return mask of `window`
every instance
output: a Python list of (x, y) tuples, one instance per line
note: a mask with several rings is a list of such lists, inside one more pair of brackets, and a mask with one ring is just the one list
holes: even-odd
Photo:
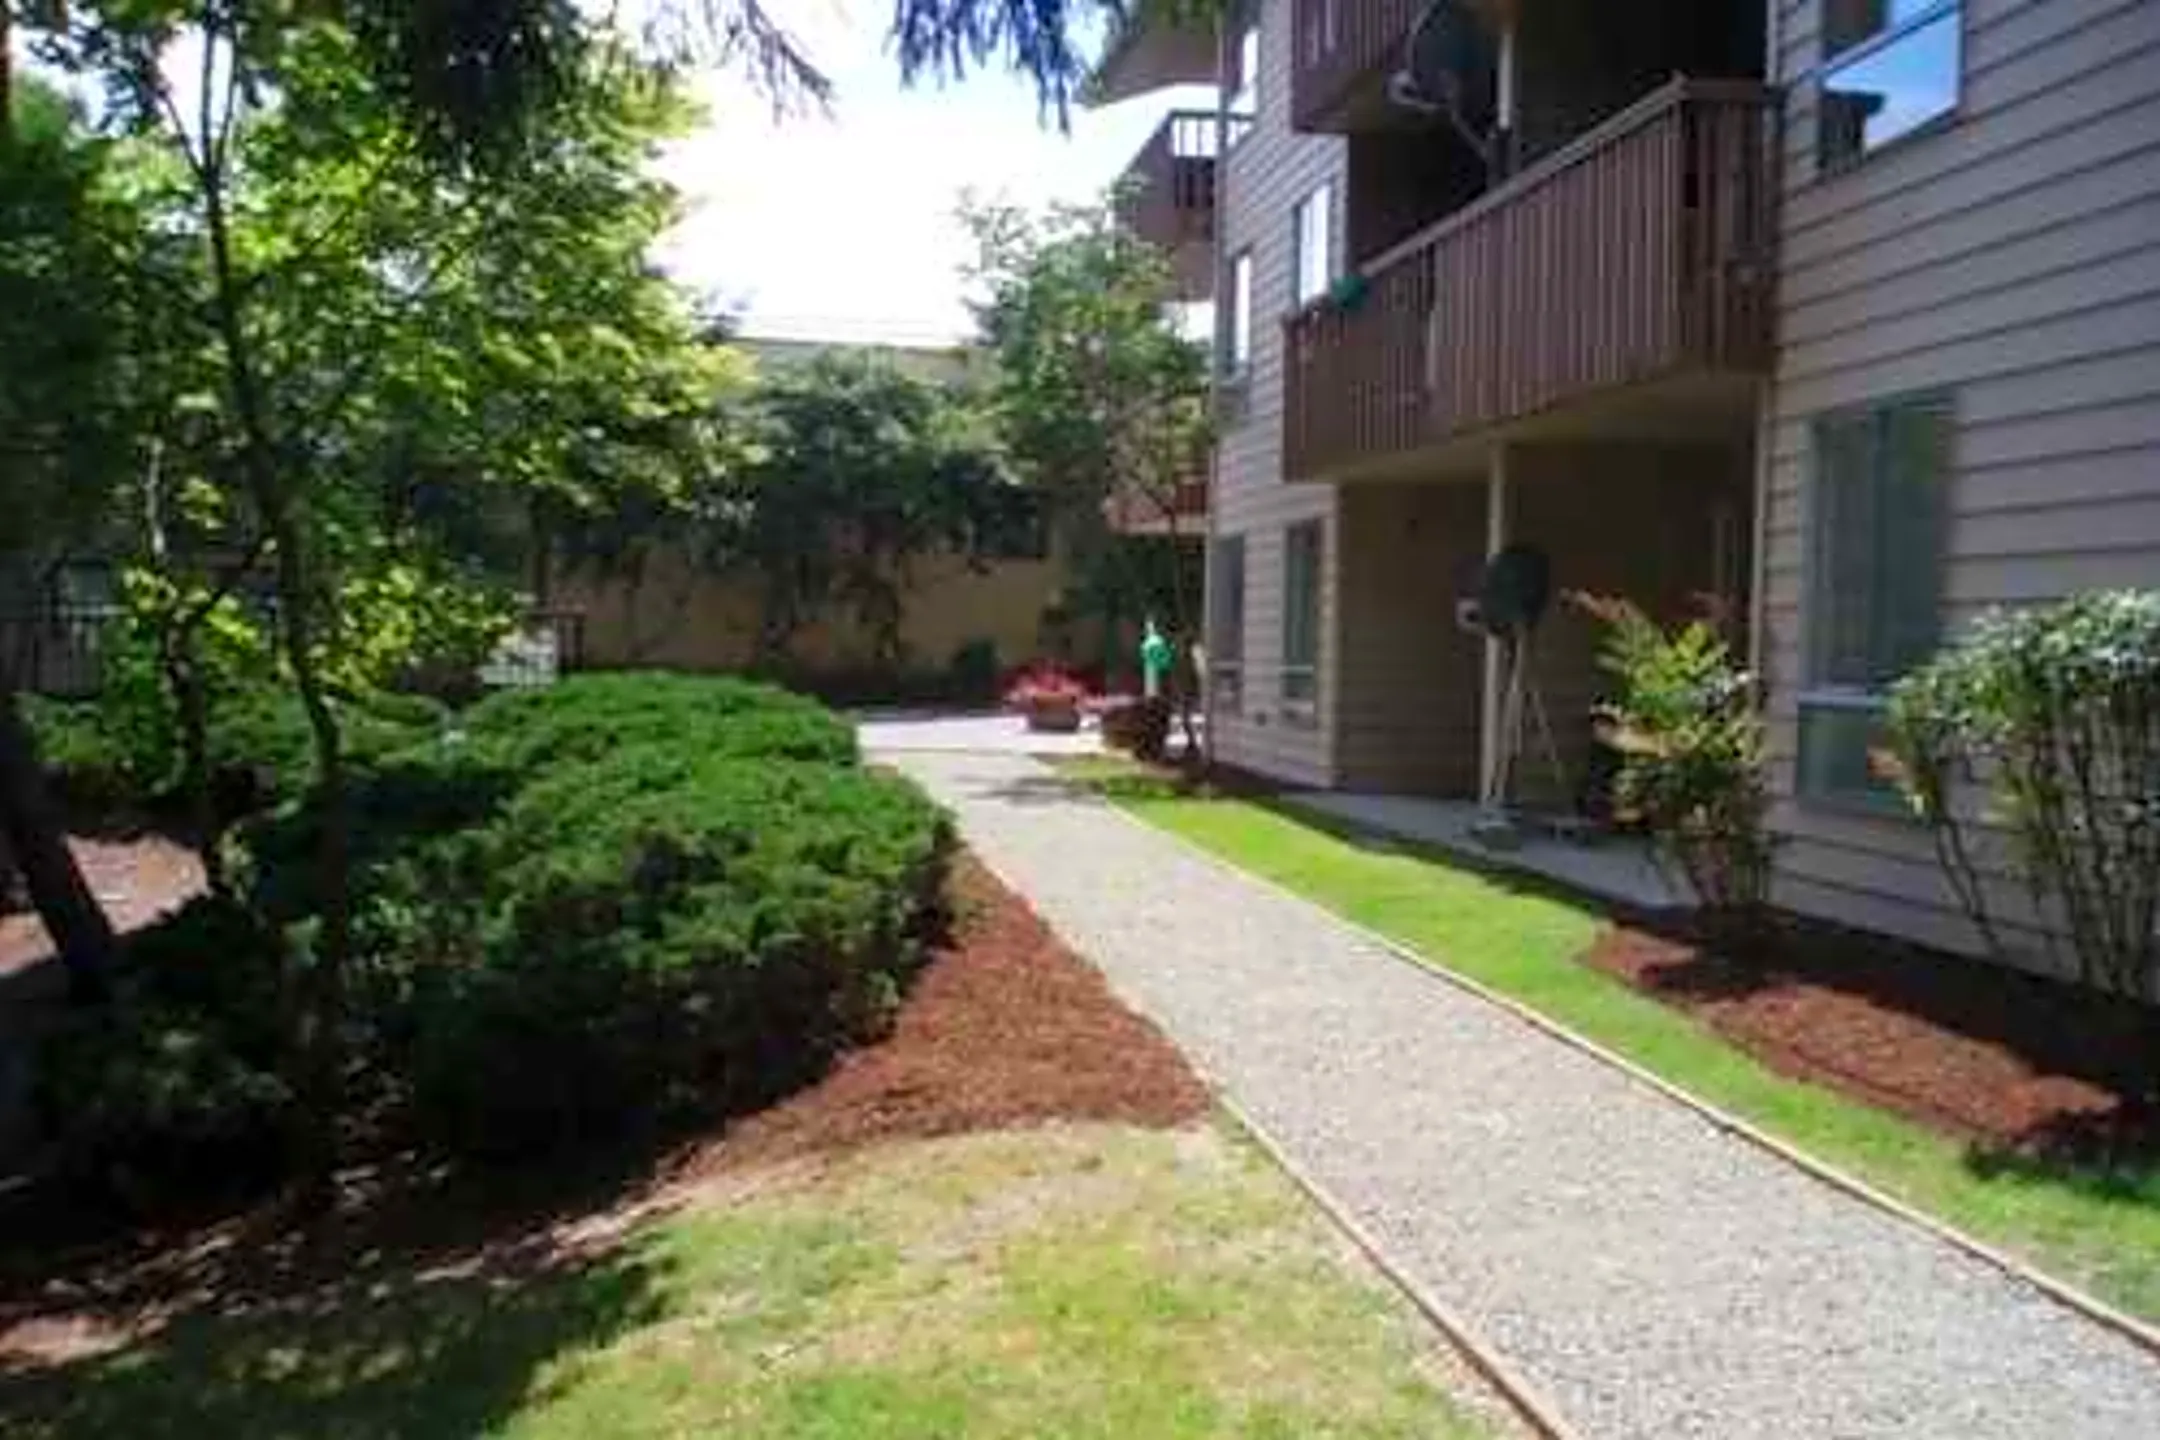
[(1252, 357), (1253, 258), (1249, 249), (1238, 254), (1232, 261), (1229, 291), (1229, 309), (1225, 328), (1226, 362), (1224, 369), (1229, 378), (1242, 379), (1249, 370)]
[(1233, 714), (1241, 708), (1244, 646), (1245, 582), (1245, 552), (1243, 536), (1218, 537), (1213, 543), (1208, 571), (1209, 597), (1209, 668), (1215, 708)]
[(1290, 527), (1285, 536), (1284, 569), (1284, 616), (1282, 636), (1282, 699), (1285, 718), (1312, 722), (1317, 714), (1323, 544), (1323, 523), (1312, 520)]
[(1953, 112), (1959, 97), (1962, 46), (1961, 9), (1958, 0), (1829, 0), (1824, 15), (1825, 68), (1820, 85), (1818, 158), (1826, 171), (1851, 165), (1870, 152)]
[(1953, 415), (1947, 400), (1929, 397), (1822, 418), (1814, 425), (1810, 587), (1807, 623), (1807, 688), (1800, 701), (1800, 778), (1802, 791), (1811, 795), (1871, 800), (1889, 797), (1889, 788), (1873, 778), (1866, 754), (1879, 740), (1881, 694), (1891, 683), (1928, 658), (1939, 644), (1942, 521), (1949, 470)]
[(1293, 216), (1293, 269), (1296, 305), (1302, 307), (1324, 295), (1333, 281), (1332, 260), (1332, 187), (1324, 183), (1296, 207)]
[(1236, 72), (1232, 78), (1234, 86), (1226, 107), (1232, 115), (1251, 116), (1256, 113), (1260, 66), (1260, 36), (1258, 24), (1247, 26), (1240, 37), (1236, 60)]

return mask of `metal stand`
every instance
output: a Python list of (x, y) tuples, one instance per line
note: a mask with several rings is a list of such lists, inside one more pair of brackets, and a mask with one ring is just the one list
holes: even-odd
[(1560, 758), (1545, 699), (1531, 669), (1531, 635), (1527, 630), (1507, 637), (1503, 642), (1506, 651), (1497, 763), (1480, 799), (1480, 815), (1471, 827), (1472, 836), (1492, 848), (1513, 849), (1521, 843), (1523, 832), (1512, 802), (1514, 776), (1524, 748), (1526, 716), (1534, 725), (1557, 789), (1563, 794), (1569, 793), (1565, 768)]

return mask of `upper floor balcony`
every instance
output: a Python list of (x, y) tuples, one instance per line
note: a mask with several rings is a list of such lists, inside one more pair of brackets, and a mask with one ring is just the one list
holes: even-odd
[(1340, 132), (1386, 124), (1392, 108), (1386, 94), (1389, 80), (1402, 61), (1406, 40), (1421, 17), (1432, 8), (1435, 0), (1294, 0), (1291, 106), (1293, 127), (1305, 132)]
[(1775, 112), (1772, 92), (1756, 82), (1676, 79), (1463, 207), (1375, 257), (1322, 299), (1285, 321), (1285, 472), (1290, 479), (1334, 481), (1417, 468), (1453, 442), (1508, 426), (1682, 428), (1693, 409), (1724, 410), (1767, 367), (1771, 338)]
[(1116, 488), (1104, 503), (1105, 520), (1112, 532), (1127, 536), (1198, 538), (1205, 534), (1209, 504), (1208, 484), (1204, 477), (1197, 477), (1158, 495), (1138, 487)]
[(1169, 114), (1125, 171), (1118, 188), (1118, 208), (1123, 223), (1138, 236), (1164, 249), (1177, 271), (1181, 299), (1205, 299), (1213, 290), (1218, 158), (1223, 132), (1213, 111), (1183, 110)]

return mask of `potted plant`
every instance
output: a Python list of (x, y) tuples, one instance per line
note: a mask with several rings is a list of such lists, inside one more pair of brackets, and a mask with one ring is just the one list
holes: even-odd
[(1008, 691), (1007, 704), (1024, 716), (1030, 731), (1049, 733), (1073, 733), (1080, 729), (1083, 705), (1088, 695), (1087, 687), (1075, 677), (1053, 667), (1041, 666), (1024, 673)]

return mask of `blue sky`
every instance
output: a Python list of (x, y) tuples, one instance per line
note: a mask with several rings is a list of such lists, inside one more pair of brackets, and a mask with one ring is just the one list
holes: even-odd
[(963, 189), (1029, 203), (1089, 197), (1114, 179), (1179, 95), (1168, 91), (1100, 111), (1075, 111), (1069, 136), (1040, 121), (1032, 85), (999, 72), (976, 74), (958, 86), (903, 89), (883, 37), (890, 0), (793, 0), (779, 9), (839, 89), (831, 116), (776, 121), (738, 81), (714, 80), (704, 88), (712, 120), (701, 134), (677, 147), (663, 168), (696, 208), (666, 246), (664, 258), (678, 278), (742, 310), (748, 332), (806, 337), (931, 342), (956, 339), (968, 329), (959, 275), (968, 248), (952, 215)]
[[(958, 339), (969, 330), (959, 269), (969, 252), (953, 214), (965, 189), (1031, 204), (1096, 195), (1124, 168), (1168, 108), (1207, 101), (1203, 93), (1167, 91), (1098, 111), (1075, 110), (1069, 135), (1041, 119), (1032, 84), (997, 70), (973, 74), (962, 84), (904, 89), (885, 41), (891, 0), (776, 0), (772, 6), (837, 86), (831, 114), (778, 120), (738, 77), (715, 76), (700, 86), (711, 117), (701, 132), (674, 147), (661, 169), (683, 192), (691, 213), (665, 243), (660, 257), (676, 278), (741, 313), (750, 334), (936, 344)], [(176, 64), (175, 81), (183, 90), (192, 84), (193, 64)]]

